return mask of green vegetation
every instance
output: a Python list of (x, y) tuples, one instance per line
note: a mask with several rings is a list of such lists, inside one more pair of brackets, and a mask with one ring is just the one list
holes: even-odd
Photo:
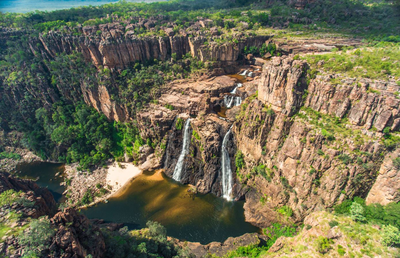
[(50, 239), (52, 238), (56, 231), (53, 229), (49, 220), (45, 218), (41, 218), (37, 220), (34, 220), (30, 223), (29, 230), (23, 234), (20, 234), (18, 238), (19, 243), (23, 248), (26, 256), (31, 257), (39, 256), (42, 250), (48, 249)]
[(184, 120), (183, 119), (179, 117), (176, 122), (176, 125), (175, 126), (177, 130), (182, 130), (184, 124)]
[(317, 248), (318, 252), (319, 252), (323, 254), (327, 253), (332, 247), (333, 240), (322, 236), (319, 236), (316, 241)]
[(235, 165), (238, 171), (244, 167), (245, 166), (244, 155), (240, 150), (238, 150), (235, 156)]
[(286, 206), (283, 206), (277, 209), (278, 212), (288, 218), (292, 216), (293, 215), (293, 211), (290, 207), (285, 205)]
[(19, 160), (21, 159), (21, 156), (18, 154), (10, 152), (0, 152), (0, 160), (2, 159), (6, 159), (6, 158), (10, 159)]
[(364, 200), (358, 197), (355, 197), (354, 200), (347, 200), (340, 204), (334, 207), (335, 214), (342, 214), (350, 216), (353, 220), (365, 223), (369, 223), (381, 225), (391, 225), (396, 227), (400, 229), (400, 203), (391, 203), (385, 206), (378, 204), (374, 204), (366, 205)]
[(9, 190), (2, 192), (0, 195), (0, 206), (10, 205), (16, 202), (20, 199), (22, 198), (23, 193), (21, 192), (17, 192), (13, 190)]
[(312, 67), (317, 67), (317, 64), (323, 61), (323, 70), (336, 73), (338, 72), (343, 73), (351, 77), (358, 77), (376, 79), (387, 79), (389, 75), (395, 76), (398, 80), (400, 77), (400, 63), (395, 61), (400, 59), (400, 50), (398, 44), (385, 44), (384, 47), (373, 47), (351, 51), (336, 53), (336, 52), (328, 54), (314, 55), (308, 55), (304, 57)]
[(104, 235), (107, 248), (105, 255), (106, 258), (121, 257), (192, 257), (188, 254), (187, 250), (181, 249), (176, 246), (171, 242), (167, 240), (166, 230), (160, 223), (148, 221), (147, 224), (148, 229), (134, 230), (130, 231), (125, 227), (117, 231), (102, 230)]
[(273, 223), (270, 227), (263, 229), (263, 234), (269, 237), (265, 244), (261, 245), (253, 245), (242, 247), (240, 247), (234, 251), (223, 257), (229, 258), (240, 257), (249, 257), (253, 258), (260, 257), (267, 252), (270, 247), (275, 243), (278, 238), (282, 236), (287, 237), (293, 237), (296, 233), (296, 228), (293, 226), (282, 225), (278, 223)]

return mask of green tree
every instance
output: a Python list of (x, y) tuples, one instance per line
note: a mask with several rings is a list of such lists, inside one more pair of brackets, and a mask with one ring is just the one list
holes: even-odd
[(400, 231), (397, 227), (390, 225), (384, 225), (381, 232), (382, 242), (383, 243), (389, 246), (398, 245), (400, 245)]
[(350, 208), (350, 216), (354, 221), (365, 222), (366, 220), (366, 218), (364, 216), (364, 209), (362, 205), (356, 202), (353, 202)]

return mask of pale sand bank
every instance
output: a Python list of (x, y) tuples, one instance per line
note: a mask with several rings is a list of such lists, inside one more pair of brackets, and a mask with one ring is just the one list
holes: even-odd
[(136, 166), (130, 163), (120, 163), (114, 162), (113, 164), (109, 166), (107, 173), (106, 182), (107, 184), (112, 186), (112, 188), (116, 190), (121, 188), (133, 178), (137, 176), (142, 173), (142, 170), (141, 170)]

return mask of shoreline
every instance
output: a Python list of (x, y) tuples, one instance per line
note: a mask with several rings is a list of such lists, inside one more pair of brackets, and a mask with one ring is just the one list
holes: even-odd
[[(142, 170), (138, 167), (130, 163), (111, 162), (105, 167), (101, 167), (91, 172), (86, 172), (78, 171), (79, 164), (65, 165), (65, 182), (61, 183), (66, 186), (63, 195), (67, 197), (66, 205), (70, 207), (74, 207), (78, 209), (86, 208), (108, 199), (114, 196), (114, 194), (118, 192), (134, 178), (141, 174)], [(82, 205), (81, 201), (86, 196), (86, 200), (92, 200), (92, 202)]]
[[(81, 209), (88, 208), (106, 200), (113, 197), (123, 190), (138, 176), (144, 172), (136, 166), (130, 163), (113, 162), (112, 166), (108, 166), (106, 178), (106, 184), (110, 185), (109, 183), (113, 184), (111, 192), (107, 195), (98, 198), (91, 203), (86, 205), (77, 207), (77, 209)], [(123, 176), (121, 172), (125, 172)]]

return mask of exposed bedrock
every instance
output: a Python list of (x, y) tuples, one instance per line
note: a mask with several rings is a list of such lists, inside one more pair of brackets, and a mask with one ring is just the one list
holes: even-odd
[[(125, 28), (112, 24), (106, 24), (99, 27), (93, 26), (87, 26), (82, 29), (84, 35), (80, 36), (68, 35), (52, 31), (44, 35), (39, 36), (40, 45), (35, 44), (31, 44), (32, 50), (38, 51), (49, 58), (53, 58), (59, 53), (71, 53), (75, 51), (81, 52), (84, 56), (86, 60), (91, 62), (97, 67), (102, 66), (110, 68), (122, 69), (137, 61), (142, 62), (155, 59), (164, 61), (174, 53), (178, 59), (188, 53), (202, 61), (216, 61), (227, 65), (232, 64), (239, 60), (241, 54), (245, 46), (255, 46), (259, 47), (267, 40), (271, 38), (270, 36), (264, 36), (244, 37), (237, 35), (237, 43), (229, 42), (218, 44), (211, 39), (203, 36), (193, 37), (185, 34), (166, 37), (146, 37), (140, 38), (134, 35), (129, 30), (125, 32)], [(101, 35), (96, 34), (100, 29)], [(210, 44), (205, 45), (206, 42)]]
[[(272, 221), (282, 220), (282, 216), (276, 211), (276, 207), (289, 206), (294, 212), (292, 219), (300, 220), (312, 211), (328, 207), (354, 196), (368, 197), (368, 202), (379, 202), (383, 204), (398, 200), (398, 186), (394, 181), (397, 174), (391, 160), (399, 155), (395, 153), (388, 155), (383, 163), (383, 158), (390, 150), (386, 149), (381, 142), (383, 129), (388, 127), (393, 131), (398, 130), (399, 104), (393, 93), (399, 90), (399, 86), (391, 83), (361, 79), (343, 79), (339, 85), (332, 85), (330, 78), (339, 76), (319, 75), (307, 85), (305, 78), (307, 66), (303, 61), (297, 61), (290, 58), (273, 58), (271, 62), (265, 65), (258, 86), (258, 98), (249, 98), (243, 105), (233, 130), (238, 148), (243, 154), (245, 165), (238, 174), (240, 181), (251, 189), (246, 195), (245, 213), (247, 220), (260, 227), (268, 226)], [(329, 122), (339, 120), (344, 131), (337, 131)], [(380, 174), (377, 180), (377, 170)]]

